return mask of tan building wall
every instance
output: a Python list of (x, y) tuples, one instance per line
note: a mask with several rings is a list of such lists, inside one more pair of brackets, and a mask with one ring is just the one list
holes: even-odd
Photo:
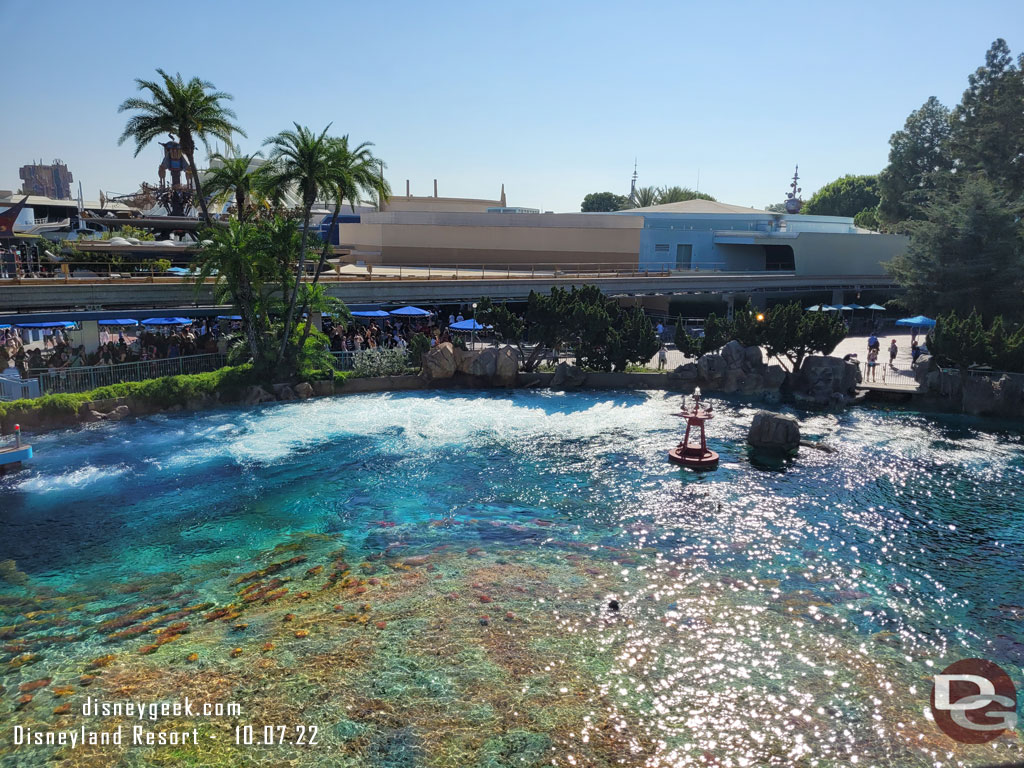
[(488, 208), (499, 207), (503, 205), (500, 201), (458, 198), (410, 197), (401, 196), (392, 198), (384, 205), (383, 212), (471, 212), (486, 213)]
[(600, 264), (631, 267), (636, 266), (643, 218), (595, 214), (501, 214), (471, 213), (437, 216), (426, 213), (384, 214), (364, 215), (361, 224), (340, 224), (340, 242), (353, 246), (355, 259), (391, 265), (509, 265)]
[(881, 266), (906, 249), (909, 239), (902, 235), (866, 234), (853, 234), (847, 235), (826, 233), (802, 232), (791, 243), (793, 247), (797, 275), (881, 275), (885, 269)]

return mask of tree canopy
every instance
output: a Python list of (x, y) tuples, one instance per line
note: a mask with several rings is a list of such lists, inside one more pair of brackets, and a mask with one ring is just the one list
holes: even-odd
[(822, 187), (805, 203), (801, 210), (801, 214), (832, 216), (854, 217), (863, 211), (876, 208), (880, 199), (877, 189), (878, 175), (846, 175)]
[(629, 202), (627, 197), (610, 192), (598, 192), (586, 195), (581, 204), (581, 212), (612, 212), (621, 210), (627, 207)]
[(906, 302), (912, 310), (934, 315), (955, 310), (966, 316), (975, 308), (989, 319), (1000, 313), (1015, 318), (1021, 315), (1024, 284), (1024, 252), (1020, 216), (1022, 209), (1019, 202), (1012, 204), (1007, 201), (1006, 195), (981, 174), (974, 174), (966, 180), (961, 188), (944, 192), (923, 207), (925, 220), (911, 223), (911, 241), (907, 250), (887, 265), (891, 272), (907, 290)]

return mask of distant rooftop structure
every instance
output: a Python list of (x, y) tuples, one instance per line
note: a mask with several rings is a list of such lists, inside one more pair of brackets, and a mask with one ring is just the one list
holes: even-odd
[(674, 213), (697, 214), (768, 214), (766, 211), (749, 207), (738, 206), (719, 202), (700, 199), (693, 199), (685, 201), (628, 209), (618, 212), (627, 214), (638, 213)]
[(66, 165), (60, 159), (56, 159), (50, 164), (44, 164), (41, 160), (36, 163), (24, 166), (19, 169), (19, 177), (23, 182), (23, 189), (25, 194), (42, 196), (59, 199), (71, 199), (71, 184), (73, 177)]

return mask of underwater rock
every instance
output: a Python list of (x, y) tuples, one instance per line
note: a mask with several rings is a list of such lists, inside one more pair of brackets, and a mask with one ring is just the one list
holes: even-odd
[(24, 708), (32, 702), (33, 698), (32, 694), (24, 694), (17, 698), (15, 709), (20, 710)]
[(88, 666), (91, 668), (102, 668), (107, 666), (116, 659), (116, 655), (112, 654), (109, 654), (104, 656), (98, 657), (90, 661)]
[(186, 658), (187, 663), (188, 662), (194, 662), (198, 660), (198, 654), (193, 652), (189, 654)]
[(297, 638), (303, 638), (308, 637), (310, 631), (303, 629), (294, 631), (294, 636)]
[(289, 622), (293, 621), (295, 619), (295, 615), (291, 613), (290, 613), (283, 615), (282, 621)]
[(52, 691), (52, 696), (59, 698), (70, 696), (74, 693), (74, 687), (67, 685), (63, 686), (55, 687)]
[(10, 672), (19, 668), (37, 663), (42, 660), (42, 656), (40, 654), (30, 653), (24, 653), (9, 660), (7, 664), (7, 672)]
[(490, 615), (484, 615), (479, 618), (479, 623), (483, 626), (488, 626), (490, 623)]
[(381, 630), (385, 629), (386, 625), (386, 621), (377, 621), (375, 624), (376, 629)]
[(512, 611), (507, 611), (505, 615), (505, 620), (508, 621), (514, 621), (516, 618), (516, 614)]
[(230, 656), (233, 658), (237, 658), (243, 654), (243, 649), (236, 647), (231, 651)]
[(69, 702), (56, 707), (53, 711), (53, 715), (60, 715), (69, 714), (71, 710), (71, 706)]
[(79, 685), (85, 687), (89, 686), (96, 680), (97, 676), (88, 674), (84, 674), (79, 677)]
[(27, 575), (23, 572), (18, 570), (14, 559), (7, 559), (0, 562), (0, 581), (6, 582), (12, 584), (22, 586), (26, 584), (28, 580)]
[(308, 569), (305, 574), (305, 578), (310, 578), (319, 575), (323, 571), (324, 565), (319, 565)]
[(22, 693), (26, 693), (47, 687), (52, 682), (52, 678), (43, 678), (38, 680), (22, 683), (19, 685), (18, 690)]

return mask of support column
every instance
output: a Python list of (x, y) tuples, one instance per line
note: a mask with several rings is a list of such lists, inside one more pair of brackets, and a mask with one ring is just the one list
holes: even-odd
[(723, 300), (727, 303), (726, 316), (727, 320), (732, 320), (734, 316), (735, 294), (723, 294)]
[(833, 289), (832, 296), (832, 304), (835, 305), (841, 306), (845, 304), (845, 293), (843, 289), (837, 289)]
[(316, 311), (311, 313), (312, 325), (317, 331), (322, 332), (323, 328), (322, 318), (323, 318), (322, 312)]
[(100, 344), (99, 328), (98, 321), (94, 320), (85, 320), (81, 322), (81, 344), (84, 345), (86, 353), (93, 353), (99, 348)]

